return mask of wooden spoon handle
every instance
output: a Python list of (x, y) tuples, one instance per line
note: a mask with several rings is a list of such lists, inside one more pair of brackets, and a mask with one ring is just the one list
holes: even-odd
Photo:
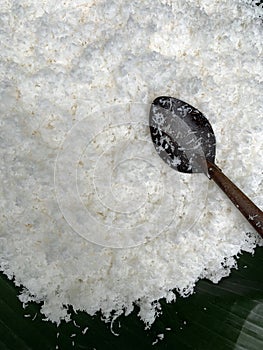
[(208, 173), (211, 179), (213, 179), (216, 183), (225, 193), (234, 204), (259, 234), (263, 237), (263, 212), (243, 193), (215, 164), (207, 160)]

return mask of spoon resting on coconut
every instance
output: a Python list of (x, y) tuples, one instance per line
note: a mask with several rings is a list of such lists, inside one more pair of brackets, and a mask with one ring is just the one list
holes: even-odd
[(155, 149), (164, 162), (177, 171), (185, 173), (203, 173), (210, 179), (214, 180), (215, 182), (228, 197), (258, 233), (263, 237), (263, 212), (233, 183), (222, 171), (215, 163), (216, 145), (216, 139), (212, 127), (206, 117), (197, 109), (184, 101), (168, 96), (160, 96), (153, 101), (150, 109), (149, 124), (152, 139)]

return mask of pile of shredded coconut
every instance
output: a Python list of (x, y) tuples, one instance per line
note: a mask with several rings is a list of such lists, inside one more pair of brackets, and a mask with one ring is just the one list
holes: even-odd
[(32, 0), (15, 1), (1, 0), (0, 13), (0, 52), (1, 168), (1, 198), (0, 269), (18, 284), (25, 286), (19, 300), (25, 303), (31, 300), (43, 303), (42, 311), (48, 319), (56, 322), (70, 318), (66, 305), (72, 305), (75, 310), (83, 310), (92, 315), (100, 309), (105, 320), (132, 312), (135, 303), (140, 308), (139, 317), (150, 326), (160, 311), (159, 299), (174, 300), (176, 291), (183, 296), (190, 296), (198, 279), (207, 278), (216, 283), (236, 266), (235, 257), (242, 251), (253, 252), (256, 245), (263, 242), (220, 190), (204, 176), (177, 173), (164, 164), (151, 145), (147, 124), (149, 103), (159, 95), (171, 95), (186, 101), (204, 113), (212, 124), (217, 138), (217, 165), (262, 208), (262, 160), (263, 138), (261, 91), (262, 87), (262, 46), (263, 28), (260, 16), (263, 9), (252, 1), (238, 0), (188, 0), (136, 1), (78, 0), (61, 2), (49, 0), (39, 3)]

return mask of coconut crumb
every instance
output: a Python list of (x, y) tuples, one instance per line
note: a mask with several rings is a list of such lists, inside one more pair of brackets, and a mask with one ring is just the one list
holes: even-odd
[(82, 332), (83, 335), (86, 334), (87, 330), (88, 332), (89, 327), (86, 327)]
[(155, 345), (160, 341), (164, 339), (164, 334), (158, 334), (156, 340), (151, 344), (154, 345)]

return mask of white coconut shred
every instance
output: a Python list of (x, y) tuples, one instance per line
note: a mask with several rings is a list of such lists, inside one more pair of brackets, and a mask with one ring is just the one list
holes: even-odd
[(70, 318), (66, 305), (72, 305), (75, 310), (83, 310), (92, 315), (100, 309), (106, 321), (124, 312), (127, 316), (137, 303), (140, 309), (139, 315), (147, 325), (151, 325), (160, 311), (159, 298), (165, 298), (169, 302), (175, 300), (175, 291), (184, 296), (191, 295), (199, 278), (207, 278), (216, 283), (236, 266), (236, 257), (242, 250), (250, 252), (263, 242), (220, 190), (204, 176), (179, 174), (164, 164), (152, 148), (148, 126), (148, 106), (157, 95), (171, 95), (186, 101), (200, 109), (209, 118), (217, 138), (217, 163), (259, 206), (263, 206), (262, 185), (262, 106), (260, 94), (262, 90), (262, 8), (252, 1), (224, 0), (111, 1), (101, 0), (59, 2), (50, 0), (39, 3), (31, 0), (17, 2), (0, 0), (1, 43), (0, 78), (1, 140), (1, 200), (0, 269), (24, 288), (19, 300), (43, 302), (42, 313), (54, 322)]

